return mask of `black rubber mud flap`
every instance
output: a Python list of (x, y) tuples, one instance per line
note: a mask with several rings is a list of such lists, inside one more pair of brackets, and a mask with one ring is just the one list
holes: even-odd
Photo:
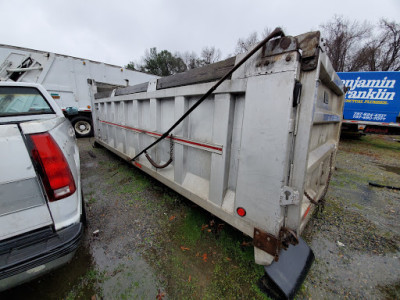
[(296, 246), (290, 245), (287, 250), (281, 249), (278, 262), (274, 262), (270, 265), (264, 267), (265, 271), (265, 276), (260, 281), (260, 288), (271, 297), (274, 299), (293, 299), (305, 278), (309, 270), (314, 259), (314, 254), (310, 247), (299, 237), (299, 242)]

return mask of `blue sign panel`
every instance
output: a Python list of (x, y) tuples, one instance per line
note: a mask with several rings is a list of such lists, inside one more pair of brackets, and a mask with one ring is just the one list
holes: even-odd
[(348, 89), (345, 97), (344, 114), (343, 118), (347, 120), (353, 120), (379, 122), (389, 123), (390, 122), (396, 122), (396, 118), (400, 116), (400, 72), (339, 72), (338, 74), (343, 83)]

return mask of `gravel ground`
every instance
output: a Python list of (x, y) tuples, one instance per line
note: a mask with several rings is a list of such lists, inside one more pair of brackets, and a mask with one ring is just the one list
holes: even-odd
[(391, 186), (400, 186), (400, 144), (397, 137), (389, 136), (367, 136), (357, 140), (341, 140), (337, 157), (336, 168), (327, 197), (327, 202), (323, 213), (316, 213), (303, 234), (315, 252), (316, 260), (304, 284), (306, 293), (302, 297), (310, 296), (315, 299), (333, 299), (337, 298), (364, 299), (394, 299), (400, 297), (400, 225), (399, 221), (400, 207), (400, 191), (386, 188), (379, 188), (368, 185), (370, 182)]

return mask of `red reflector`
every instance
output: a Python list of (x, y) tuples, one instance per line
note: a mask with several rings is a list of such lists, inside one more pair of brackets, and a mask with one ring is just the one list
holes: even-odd
[(46, 133), (36, 134), (30, 136), (34, 146), (32, 152), (33, 158), (37, 161), (41, 168), (41, 177), (50, 201), (58, 200), (66, 197), (72, 194), (76, 191), (75, 183), (68, 164), (61, 150), (50, 134)]
[(246, 210), (244, 208), (240, 207), (238, 209), (237, 207), (237, 212), (239, 216), (244, 217), (246, 214)]

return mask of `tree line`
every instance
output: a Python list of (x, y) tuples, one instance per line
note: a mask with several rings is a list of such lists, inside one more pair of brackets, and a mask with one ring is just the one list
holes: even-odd
[(127, 69), (136, 70), (160, 76), (166, 76), (171, 75), (217, 62), (221, 60), (222, 53), (220, 49), (216, 49), (213, 45), (212, 47), (204, 47), (199, 57), (193, 50), (192, 52), (188, 51), (181, 53), (177, 52), (173, 54), (167, 50), (158, 51), (155, 47), (145, 51), (145, 54), (140, 63), (136, 64), (132, 61), (125, 66)]
[[(320, 25), (320, 29), (325, 42), (326, 50), (336, 72), (362, 71), (400, 71), (400, 24), (393, 21), (382, 19), (376, 24), (372, 24), (367, 22), (351, 21), (341, 16), (335, 16), (326, 23)], [(167, 76), (182, 72), (209, 64), (214, 63), (223, 59), (221, 50), (213, 46), (209, 46), (203, 48), (199, 55), (193, 51), (177, 52), (173, 54), (167, 50), (158, 51), (156, 47), (145, 51), (144, 55), (139, 63), (130, 62), (125, 66), (127, 69), (136, 70), (160, 76)], [(226, 58), (243, 53), (248, 51), (272, 31), (267, 27), (259, 34), (255, 31), (249, 34), (247, 37), (238, 39), (233, 53), (226, 56)]]

